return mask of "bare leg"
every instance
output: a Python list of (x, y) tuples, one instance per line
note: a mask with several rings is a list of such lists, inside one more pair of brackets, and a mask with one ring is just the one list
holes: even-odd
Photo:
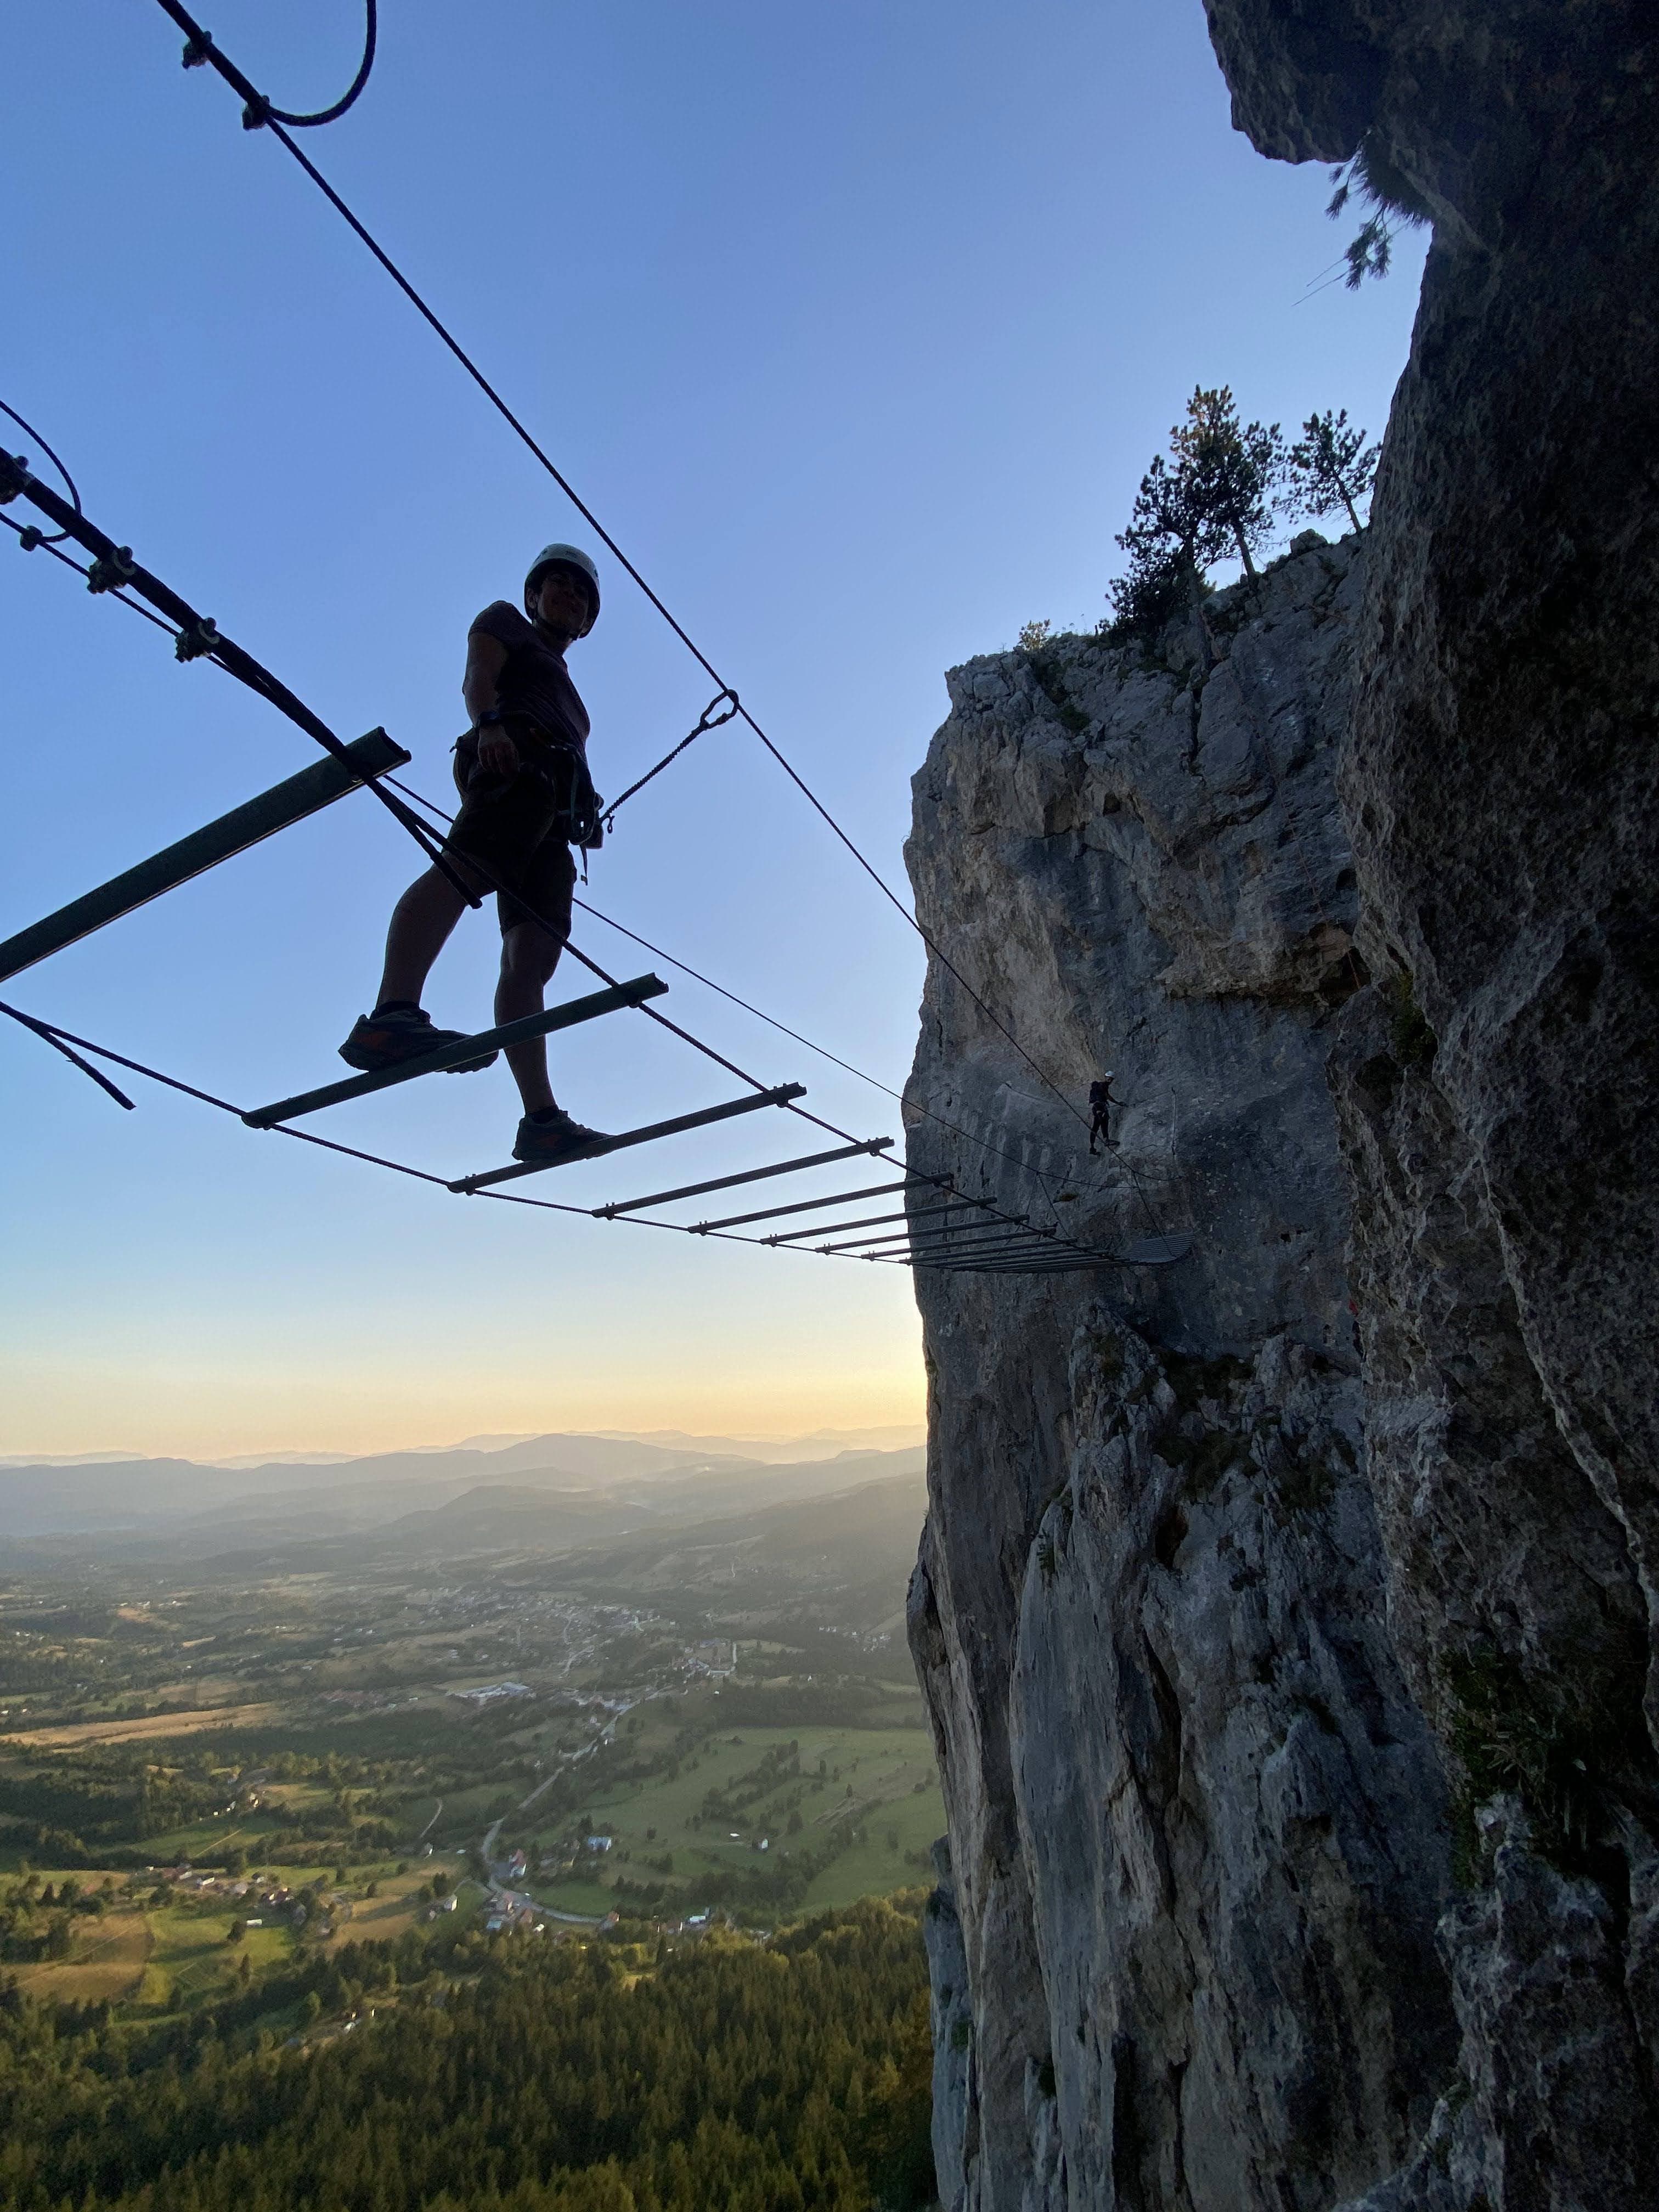
[(404, 1000), (418, 1006), (429, 972), (463, 911), (465, 902), (448, 880), (434, 868), (425, 872), (402, 896), (394, 909), (388, 933), (383, 975), (377, 1005)]
[[(501, 973), (495, 1000), (495, 1021), (501, 1025), (542, 1010), (545, 984), (551, 978), (562, 950), (562, 942), (538, 925), (522, 922), (512, 926), (503, 936)], [(549, 1079), (545, 1037), (537, 1037), (507, 1048), (506, 1058), (518, 1085), (526, 1115), (555, 1106)]]

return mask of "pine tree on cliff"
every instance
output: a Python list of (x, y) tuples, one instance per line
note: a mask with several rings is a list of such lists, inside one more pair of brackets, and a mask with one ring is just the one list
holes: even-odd
[(1341, 505), (1357, 532), (1363, 527), (1355, 503), (1369, 493), (1375, 477), (1381, 447), (1365, 445), (1365, 431), (1349, 425), (1345, 410), (1310, 416), (1304, 423), (1303, 438), (1289, 450), (1292, 510), (1316, 520)]
[(1211, 562), (1236, 551), (1250, 577), (1256, 574), (1252, 556), (1272, 528), (1271, 492), (1284, 467), (1279, 427), (1240, 426), (1231, 389), (1199, 389), (1188, 405), (1187, 420), (1171, 431), (1170, 459), (1156, 457), (1139, 488), (1129, 526), (1115, 540), (1129, 556), (1128, 571), (1109, 587), (1115, 631), (1122, 635), (1151, 635), (1184, 608), (1193, 612), (1203, 628), (1202, 599), (1209, 586), (1204, 572)]
[(1273, 524), (1273, 492), (1285, 469), (1284, 443), (1279, 425), (1241, 424), (1230, 386), (1206, 390), (1200, 386), (1188, 404), (1187, 422), (1172, 431), (1172, 448), (1190, 472), (1197, 505), (1226, 535), (1250, 579), (1257, 575), (1252, 553), (1269, 537)]
[(1115, 541), (1130, 557), (1127, 573), (1109, 586), (1115, 629), (1125, 634), (1152, 635), (1183, 609), (1196, 611), (1208, 585), (1203, 571), (1224, 550), (1225, 541), (1198, 500), (1190, 469), (1179, 460), (1174, 469), (1160, 456), (1155, 458), (1139, 487), (1129, 525)]

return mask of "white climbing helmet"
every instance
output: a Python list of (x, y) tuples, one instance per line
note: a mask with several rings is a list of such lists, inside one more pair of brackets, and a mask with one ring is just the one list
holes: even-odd
[(533, 618), (531, 597), (546, 569), (556, 565), (573, 568), (583, 576), (590, 587), (592, 611), (587, 623), (580, 635), (585, 636), (592, 628), (599, 611), (600, 591), (598, 570), (592, 558), (582, 549), (566, 543), (552, 543), (544, 547), (531, 565), (525, 580), (526, 611)]

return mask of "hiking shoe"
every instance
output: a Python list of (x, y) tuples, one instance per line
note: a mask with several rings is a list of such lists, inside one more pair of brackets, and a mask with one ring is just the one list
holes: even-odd
[[(338, 1053), (347, 1064), (363, 1072), (379, 1073), (465, 1040), (466, 1033), (435, 1027), (424, 1010), (398, 1008), (361, 1017)], [(461, 1073), (481, 1071), (494, 1064), (498, 1054), (493, 1050), (460, 1063), (447, 1072)]]
[(552, 1117), (539, 1121), (527, 1115), (521, 1119), (513, 1148), (513, 1158), (526, 1164), (550, 1164), (579, 1151), (587, 1146), (605, 1141), (605, 1133), (580, 1124), (561, 1109)]

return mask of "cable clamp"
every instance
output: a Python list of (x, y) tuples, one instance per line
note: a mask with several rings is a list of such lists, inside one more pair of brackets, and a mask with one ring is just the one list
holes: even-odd
[(212, 618), (200, 617), (188, 629), (180, 629), (174, 637), (175, 658), (182, 664), (214, 654), (222, 641)]
[(272, 111), (269, 100), (264, 94), (257, 94), (244, 107), (241, 118), (243, 130), (251, 131), (263, 127), (270, 121)]
[(118, 590), (131, 580), (137, 572), (130, 547), (115, 547), (108, 556), (95, 557), (87, 572), (88, 591), (95, 594)]
[(210, 34), (202, 31), (199, 35), (192, 34), (185, 44), (182, 55), (182, 66), (187, 70), (204, 65), (211, 59), (215, 50)]
[(32, 551), (46, 541), (46, 535), (39, 526), (31, 525), (22, 527), (18, 533), (18, 543), (20, 550)]
[(0, 452), (0, 505), (9, 504), (24, 491), (29, 474), (26, 458)]

